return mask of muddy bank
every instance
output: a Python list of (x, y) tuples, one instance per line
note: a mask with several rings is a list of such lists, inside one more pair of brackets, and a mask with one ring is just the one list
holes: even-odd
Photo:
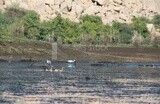
[[(56, 60), (62, 60), (73, 59), (79, 60), (98, 61), (99, 61), (120, 62), (118, 61), (127, 62), (140, 62), (145, 61), (151, 62), (149, 61), (155, 62), (159, 62), (160, 60), (160, 48), (147, 48), (125, 47), (103, 47), (83, 46), (59, 46), (58, 44), (57, 51), (57, 56)], [(53, 59), (52, 55), (53, 51), (52, 49), (53, 49), (51, 44), (46, 42), (16, 42), (0, 41), (0, 59), (9, 60), (7, 59), (20, 60), (38, 60)]]
[(12, 42), (4, 41), (0, 41), (0, 59), (5, 60), (11, 59), (16, 60), (40, 60), (49, 59), (51, 55), (51, 44), (50, 44), (46, 42)]
[(62, 52), (69, 54), (68, 56), (71, 58), (74, 58), (78, 60), (84, 60), (97, 61), (101, 61), (118, 62), (159, 62), (160, 60), (160, 48), (153, 48), (143, 47), (139, 48), (133, 47), (102, 47), (84, 46), (64, 46), (59, 48), (64, 51)]

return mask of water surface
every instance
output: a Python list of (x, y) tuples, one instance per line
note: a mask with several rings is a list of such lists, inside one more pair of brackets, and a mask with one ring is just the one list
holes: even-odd
[(46, 62), (35, 62), (17, 61), (13, 61), (9, 63), (6, 61), (0, 61), (0, 103), (5, 104), (109, 104), (113, 103), (113, 104), (117, 103), (126, 104), (160, 104), (160, 63), (122, 63), (104, 62), (98, 63), (100, 62), (77, 62), (75, 66), (66, 62), (57, 62), (55, 61), (51, 64), (55, 67), (59, 68), (64, 67), (64, 72), (44, 72), (41, 67)]

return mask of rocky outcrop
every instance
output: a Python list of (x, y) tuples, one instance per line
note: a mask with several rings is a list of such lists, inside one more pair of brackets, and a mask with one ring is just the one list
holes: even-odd
[(27, 9), (34, 10), (39, 13), (42, 20), (47, 20), (53, 18), (58, 14), (61, 14), (63, 17), (68, 18), (74, 21), (78, 21), (79, 16), (82, 15), (86, 14), (93, 15), (97, 15), (101, 17), (104, 23), (109, 23), (115, 20), (122, 22), (130, 22), (130, 20), (134, 17), (142, 16), (152, 18), (152, 16), (158, 13), (160, 13), (160, 4), (159, 0), (0, 0), (0, 8), (1, 10), (5, 10), (5, 8), (16, 3), (17, 4), (19, 4), (19, 6), (24, 8)]

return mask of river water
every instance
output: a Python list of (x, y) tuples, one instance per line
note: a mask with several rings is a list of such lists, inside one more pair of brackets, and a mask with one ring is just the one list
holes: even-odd
[(6, 61), (0, 61), (0, 104), (117, 104), (160, 104), (160, 63), (122, 63), (104, 62), (98, 63), (100, 62), (77, 62), (76, 65), (65, 62), (58, 62), (56, 61), (52, 62), (52, 66), (59, 68), (64, 67), (64, 70), (61, 72), (54, 72), (44, 71), (41, 66), (46, 62), (37, 62), (17, 61), (13, 61), (9, 63)]

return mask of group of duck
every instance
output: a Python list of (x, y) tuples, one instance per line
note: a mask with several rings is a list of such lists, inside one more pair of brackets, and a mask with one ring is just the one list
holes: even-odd
[[(51, 65), (53, 63), (49, 60), (47, 60), (46, 63), (47, 65), (42, 66), (43, 70), (46, 72), (46, 71), (51, 72), (63, 72), (64, 68), (65, 67), (57, 68), (56, 68)], [(75, 60), (67, 60), (68, 63), (75, 63)]]

